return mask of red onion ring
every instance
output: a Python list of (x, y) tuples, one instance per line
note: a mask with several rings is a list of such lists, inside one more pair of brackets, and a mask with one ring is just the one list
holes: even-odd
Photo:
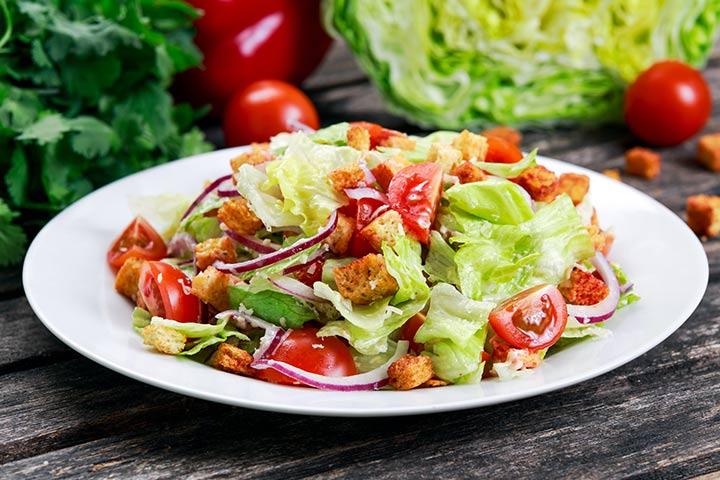
[(269, 282), (280, 290), (293, 296), (307, 301), (320, 303), (327, 302), (326, 300), (315, 295), (313, 289), (301, 282), (293, 278), (281, 276), (279, 277), (268, 277)]
[(215, 190), (224, 182), (231, 179), (233, 175), (229, 174), (218, 178), (209, 184), (198, 196), (191, 204), (182, 216), (181, 221), (188, 217), (192, 212), (205, 197)]
[(368, 219), (368, 223), (370, 223), (383, 214), (389, 210), (390, 210), (390, 206), (388, 205), (382, 205), (376, 209)]
[(255, 365), (250, 365), (258, 369), (271, 368), (289, 377), (298, 382), (317, 389), (335, 391), (351, 391), (376, 390), (388, 384), (388, 376), (387, 371), (390, 365), (407, 352), (409, 344), (407, 341), (399, 341), (394, 354), (386, 363), (373, 370), (361, 374), (343, 377), (329, 377), (308, 372), (285, 362), (269, 359), (258, 360)]
[(218, 190), (216, 194), (220, 197), (233, 197), (240, 196), (239, 192), (235, 190)]
[(593, 305), (567, 305), (568, 314), (576, 318), (577, 321), (582, 324), (589, 324), (601, 322), (611, 317), (614, 313), (617, 307), (620, 296), (620, 287), (616, 276), (612, 267), (603, 254), (598, 252), (591, 260), (602, 279), (608, 287), (609, 291), (608, 295), (601, 301)]
[(620, 287), (620, 293), (623, 294), (624, 294), (630, 291), (634, 288), (634, 284), (632, 283), (627, 283), (621, 286)]
[(377, 184), (377, 180), (365, 161), (361, 160), (359, 163), (360, 168), (363, 170), (365, 177), (365, 183), (369, 186)]
[(194, 248), (197, 242), (195, 240), (189, 233), (183, 232), (174, 234), (167, 244), (167, 250), (168, 256), (173, 257), (180, 258), (192, 255), (194, 252)]
[(237, 274), (255, 270), (262, 267), (273, 264), (292, 256), (313, 246), (325, 239), (334, 231), (337, 226), (338, 215), (337, 211), (333, 211), (326, 225), (318, 231), (316, 235), (301, 240), (287, 247), (275, 251), (271, 253), (261, 255), (254, 259), (236, 263), (226, 263), (221, 261), (217, 261), (212, 265), (217, 269), (226, 273), (232, 273)]
[(256, 252), (263, 254), (271, 253), (277, 251), (281, 246), (271, 243), (266, 243), (256, 237), (247, 235), (240, 234), (230, 229), (222, 223), (221, 228), (228, 237), (240, 244)]
[(357, 187), (359, 188), (345, 189), (345, 193), (350, 199), (359, 200), (364, 198), (368, 198), (373, 199), (386, 204), (389, 203), (387, 196), (383, 193), (379, 191), (369, 187)]

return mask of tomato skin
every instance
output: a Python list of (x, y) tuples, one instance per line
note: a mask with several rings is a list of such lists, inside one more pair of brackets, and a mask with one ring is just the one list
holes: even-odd
[(389, 186), (387, 195), (392, 208), (401, 214), (405, 227), (412, 236), (422, 243), (428, 244), (431, 226), (434, 220), (442, 186), (442, 169), (435, 163), (421, 163), (406, 167), (393, 176)]
[[(349, 349), (343, 341), (336, 337), (317, 337), (318, 328), (306, 326), (300, 329), (290, 331), (288, 336), (268, 358), (273, 360), (282, 361), (308, 372), (333, 377), (349, 376), (357, 374), (357, 369)], [(292, 385), (298, 384), (293, 379), (270, 368), (258, 370), (255, 377), (273, 383)]]
[(487, 136), (488, 148), (485, 160), (486, 162), (497, 163), (516, 163), (522, 160), (523, 156), (522, 152), (517, 146), (502, 138), (495, 136)]
[(190, 292), (191, 282), (181, 270), (169, 264), (159, 261), (148, 261), (143, 266), (140, 273), (139, 286), (139, 292), (141, 297), (151, 314), (181, 322), (198, 322), (201, 312), (199, 299)]
[(314, 129), (319, 128), (319, 121), (317, 112), (313, 104), (305, 94), (292, 85), (276, 80), (265, 80), (253, 83), (233, 97), (227, 107), (223, 122), (226, 146), (235, 146), (249, 144), (253, 142), (264, 142), (277, 133), (297, 130), (298, 122)]
[(674, 61), (664, 61), (655, 64), (637, 77), (633, 84), (626, 91), (624, 109), (625, 120), (631, 131), (639, 138), (653, 145), (662, 146), (676, 145), (688, 139), (701, 130), (709, 118), (712, 108), (712, 99), (709, 87), (700, 72), (682, 62)]
[(232, 94), (257, 80), (274, 79), (300, 84), (321, 61), (332, 41), (321, 26), (320, 0), (266, 0), (262, 1), (226, 0), (190, 0), (196, 8), (202, 9), (205, 13), (194, 23), (198, 31), (196, 42), (205, 56), (203, 68), (185, 72), (180, 81), (180, 92), (196, 106), (211, 102), (216, 113), (221, 113)]
[(490, 313), (489, 320), (491, 326), (497, 336), (513, 348), (526, 349), (533, 351), (549, 347), (557, 341), (564, 330), (568, 317), (566, 304), (562, 295), (557, 287), (553, 285), (541, 285), (524, 291), (509, 299), (497, 307)]
[(107, 261), (113, 270), (119, 269), (124, 263), (128, 259), (132, 257), (148, 260), (158, 260), (164, 258), (167, 252), (166, 246), (162, 238), (152, 226), (141, 217), (136, 217), (114, 241), (107, 253)]
[(314, 283), (322, 280), (322, 274), (325, 261), (323, 258), (318, 258), (318, 260), (308, 265), (304, 268), (295, 272), (295, 276), (297, 280), (311, 287), (315, 284)]
[(415, 341), (415, 336), (420, 327), (424, 324), (425, 316), (421, 314), (417, 314), (408, 319), (401, 329), (399, 338), (410, 342), (410, 349), (414, 352), (420, 354), (424, 349), (424, 344)]

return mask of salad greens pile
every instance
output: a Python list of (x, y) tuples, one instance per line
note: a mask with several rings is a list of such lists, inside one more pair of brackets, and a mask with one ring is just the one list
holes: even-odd
[(20, 262), (25, 249), (26, 230), (32, 231), (61, 209), (101, 185), (128, 174), (168, 160), (210, 150), (202, 133), (192, 125), (198, 114), (186, 105), (175, 105), (168, 89), (175, 74), (198, 64), (202, 58), (192, 41), (191, 23), (198, 12), (180, 0), (125, 0), (116, 2), (85, 0), (0, 0), (0, 151), (5, 153), (0, 159), (0, 176), (6, 189), (0, 189), (0, 266)]
[(507, 0), (325, 0), (326, 25), (346, 40), (393, 110), (422, 125), (446, 128), (466, 128), (496, 124), (527, 125), (611, 121), (619, 118), (624, 86), (656, 60), (676, 58), (698, 67), (704, 63), (716, 38), (720, 15), (720, 2), (713, 0), (618, 0), (602, 1), (552, 0), (535, 1)]

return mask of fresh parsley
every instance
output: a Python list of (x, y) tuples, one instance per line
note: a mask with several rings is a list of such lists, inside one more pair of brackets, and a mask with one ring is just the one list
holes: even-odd
[(0, 0), (0, 181), (6, 188), (0, 188), (0, 267), (18, 263), (24, 254), (27, 239), (55, 213), (94, 189), (117, 178), (150, 166), (211, 149), (201, 132), (192, 126), (199, 114), (187, 105), (174, 103), (169, 91), (174, 75), (200, 63), (201, 55), (193, 43), (191, 25), (198, 12), (180, 0), (123, 0), (99, 2), (95, 0)]

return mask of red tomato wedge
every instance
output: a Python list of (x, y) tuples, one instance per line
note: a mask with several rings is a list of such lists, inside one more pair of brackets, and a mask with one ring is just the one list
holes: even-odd
[(191, 292), (191, 282), (182, 271), (172, 265), (158, 261), (149, 261), (144, 264), (140, 272), (139, 285), (140, 296), (151, 314), (180, 322), (198, 322), (200, 315), (200, 302)]
[(428, 243), (430, 229), (434, 219), (441, 192), (443, 175), (441, 167), (435, 163), (422, 163), (405, 167), (392, 178), (387, 193), (391, 208), (397, 211), (401, 214), (406, 228), (412, 236), (422, 243)]
[(489, 322), (496, 334), (510, 346), (516, 348), (532, 350), (540, 350), (551, 346), (558, 340), (564, 329), (568, 318), (567, 307), (562, 295), (555, 285), (541, 285), (522, 292), (509, 299), (492, 311), (489, 317)]
[(370, 133), (370, 148), (375, 149), (378, 145), (382, 145), (384, 141), (393, 136), (402, 136), (403, 133), (390, 129), (385, 128), (377, 124), (363, 121), (359, 121), (357, 122), (352, 122), (351, 125), (365, 128)]
[(486, 162), (497, 163), (516, 163), (522, 160), (523, 156), (522, 152), (517, 146), (502, 138), (494, 136), (487, 137), (488, 149), (485, 160)]
[(107, 253), (107, 260), (112, 269), (118, 270), (128, 258), (134, 257), (149, 260), (158, 260), (166, 257), (166, 246), (162, 238), (152, 226), (141, 217), (136, 217), (113, 243)]
[(415, 336), (420, 327), (424, 324), (425, 318), (423, 314), (416, 314), (409, 319), (403, 326), (400, 331), (400, 339), (410, 342), (410, 349), (416, 353), (421, 353), (424, 349), (424, 344), (415, 341)]
[[(333, 377), (351, 376), (357, 374), (357, 369), (349, 349), (343, 341), (336, 337), (317, 337), (318, 328), (306, 326), (300, 329), (291, 330), (288, 336), (268, 358), (274, 360), (284, 362), (311, 373)], [(256, 378), (273, 383), (292, 385), (298, 384), (295, 380), (270, 368), (257, 370)]]

